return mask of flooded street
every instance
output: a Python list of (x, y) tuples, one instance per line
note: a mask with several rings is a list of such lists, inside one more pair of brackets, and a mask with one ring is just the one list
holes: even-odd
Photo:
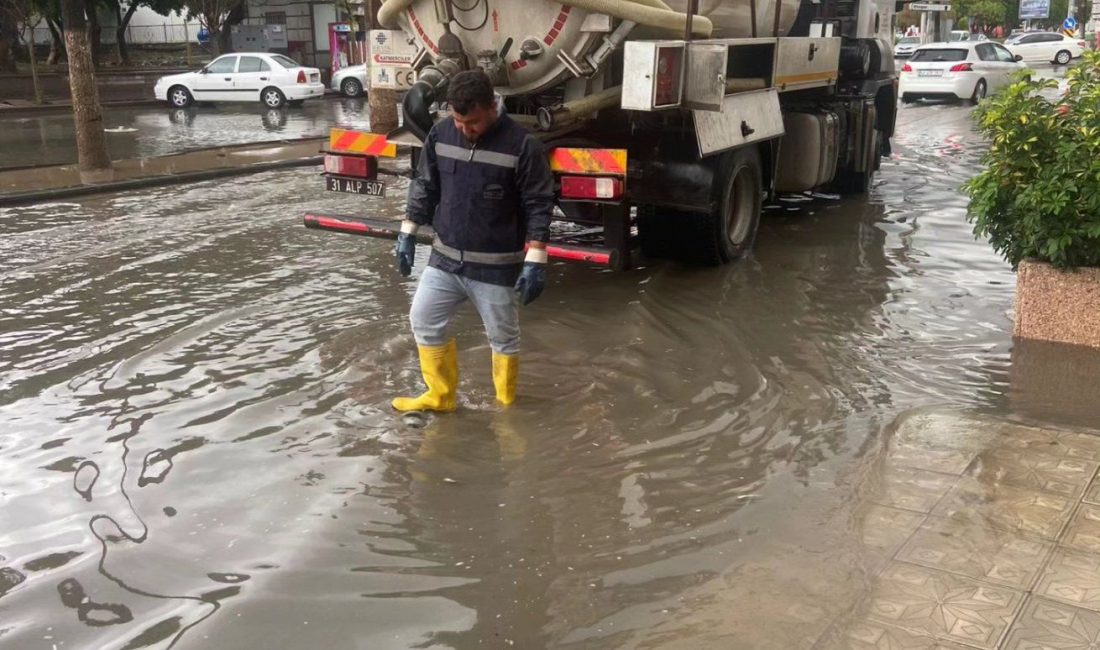
[[(115, 160), (158, 156), (223, 145), (274, 141), (327, 135), (331, 127), (367, 128), (368, 123), (366, 98), (309, 100), (303, 106), (270, 110), (259, 104), (205, 104), (183, 109), (172, 108), (168, 104), (125, 108), (113, 107), (104, 114), (107, 144), (110, 155)], [(63, 113), (2, 118), (0, 124), (0, 169), (30, 166), (75, 163), (77, 155), (72, 114)]]
[[(404, 190), (395, 186), (383, 204), (324, 192), (313, 169), (0, 210), (0, 554), (0, 648), (27, 648), (807, 648), (824, 642), (884, 564), (879, 549), (865, 543), (859, 497), (873, 478), (895, 417), (930, 406), (1017, 417), (1051, 405), (1014, 402), (1011, 314), (1015, 279), (1011, 269), (971, 234), (959, 186), (976, 171), (983, 147), (964, 106), (920, 105), (901, 109), (893, 158), (884, 162), (870, 200), (791, 202), (767, 212), (752, 260), (728, 268), (693, 269), (662, 262), (619, 275), (581, 266), (553, 266), (545, 296), (523, 311), (524, 351), (518, 401), (506, 412), (493, 405), (489, 349), (476, 315), (467, 309), (457, 323), (461, 410), (416, 429), (393, 415), (388, 400), (420, 385), (406, 314), (416, 281), (396, 274), (390, 243), (304, 229), (302, 212), (379, 209), (400, 215)], [(1100, 405), (1078, 402), (1075, 420), (1097, 421)]]

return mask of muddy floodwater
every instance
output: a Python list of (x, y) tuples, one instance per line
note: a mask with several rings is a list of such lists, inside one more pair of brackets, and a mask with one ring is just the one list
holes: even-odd
[[(167, 103), (135, 107), (112, 107), (104, 113), (105, 137), (110, 156), (115, 160), (165, 155), (186, 151), (234, 144), (266, 142), (301, 138), (326, 136), (331, 126), (366, 129), (368, 124), (366, 99), (335, 98), (308, 101), (300, 107), (269, 109), (258, 103), (199, 104), (188, 108), (172, 108)], [(0, 118), (0, 170), (37, 165), (71, 164), (77, 162), (74, 125), (71, 112)]]
[(461, 369), (460, 412), (415, 425), (393, 415), (389, 398), (420, 387), (414, 347), (405, 317), (416, 282), (395, 273), (389, 243), (303, 229), (302, 211), (401, 213), (402, 186), (381, 201), (323, 193), (316, 171), (304, 169), (0, 211), (0, 648), (807, 648), (819, 643), (856, 604), (882, 564), (864, 539), (857, 503), (897, 417), (928, 407), (1017, 418), (1052, 413), (1094, 423), (1100, 407), (1083, 399), (1073, 411), (1040, 399), (1021, 405), (1011, 327), (1015, 275), (970, 231), (959, 185), (976, 172), (984, 148), (964, 106), (922, 105), (901, 109), (893, 157), (885, 161), (870, 199), (786, 201), (766, 214), (753, 258), (735, 266), (698, 270), (661, 262), (619, 275), (581, 266), (553, 266), (545, 295), (524, 311), (520, 399), (506, 412), (493, 406), (488, 347), (476, 316), (468, 310), (456, 324)]

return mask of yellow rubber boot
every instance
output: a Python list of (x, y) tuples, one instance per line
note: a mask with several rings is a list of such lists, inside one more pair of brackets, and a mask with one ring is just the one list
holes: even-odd
[(399, 411), (414, 411), (425, 410), (446, 412), (455, 410), (458, 379), (457, 350), (456, 343), (453, 339), (443, 346), (418, 346), (422, 375), (429, 390), (417, 397), (397, 397), (392, 402), (392, 407)]
[(518, 375), (518, 355), (507, 355), (498, 353), (494, 351), (492, 355), (492, 372), (497, 401), (504, 405), (511, 405), (515, 398)]

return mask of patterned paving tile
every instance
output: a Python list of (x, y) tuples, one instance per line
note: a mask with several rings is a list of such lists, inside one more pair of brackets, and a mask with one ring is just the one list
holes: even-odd
[(1093, 479), (1094, 481), (1087, 491), (1083, 499), (1084, 502), (1096, 505), (1100, 505), (1100, 480)]
[(1031, 598), (1012, 627), (1003, 647), (1007, 650), (1084, 650), (1100, 648), (1100, 614), (1086, 610), (1039, 598)]
[(887, 455), (887, 462), (895, 466), (926, 470), (949, 474), (961, 475), (971, 463), (977, 454), (977, 451), (967, 450), (936, 448), (914, 444), (907, 444), (899, 443), (892, 446)]
[(1012, 424), (1003, 424), (999, 428), (1003, 434), (996, 445), (998, 447), (1078, 459), (1100, 461), (1100, 436), (1096, 436), (1073, 432), (1064, 432)]
[(1057, 548), (1052, 556), (1049, 564), (1043, 573), (1035, 590), (1036, 595), (1079, 607), (1100, 612), (1100, 555), (1093, 554), (1065, 548)]
[(1062, 541), (1064, 545), (1095, 553), (1100, 553), (1100, 506), (1082, 504), (1075, 515)]
[(1054, 543), (1033, 537), (1007, 532), (974, 522), (931, 517), (908, 541), (897, 555), (897, 559), (932, 568), (938, 569), (1025, 591), (1033, 584)]
[(815, 650), (973, 650), (973, 646), (964, 646), (927, 636), (921, 636), (902, 629), (879, 623), (866, 621), (855, 624), (833, 636), (828, 637), (815, 646)]
[(925, 514), (878, 505), (870, 505), (861, 520), (861, 530), (865, 564), (872, 574), (876, 574), (884, 567), (902, 545), (918, 528), (925, 517)]
[(872, 493), (869, 500), (877, 504), (926, 513), (930, 511), (956, 481), (956, 477), (929, 471), (887, 465), (872, 484)]
[(893, 562), (881, 575), (869, 602), (868, 615), (872, 621), (909, 630), (941, 639), (988, 649), (994, 648), (1011, 621), (1023, 597), (1022, 593), (1011, 589), (985, 584), (975, 580), (900, 562)]
[(931, 513), (937, 516), (968, 520), (1007, 530), (1034, 534), (1053, 541), (1071, 515), (1073, 502), (1067, 498), (989, 481), (989, 477), (984, 475), (980, 478), (963, 477)]
[(970, 475), (1002, 484), (1043, 491), (1074, 498), (1082, 495), (1098, 468), (1098, 464), (1092, 461), (1041, 454), (1037, 452), (994, 449), (980, 453), (968, 471)]
[(925, 448), (962, 450), (977, 452), (985, 448), (1000, 435), (988, 422), (974, 418), (962, 413), (946, 412), (920, 412), (905, 418), (899, 425), (893, 437), (896, 444)]

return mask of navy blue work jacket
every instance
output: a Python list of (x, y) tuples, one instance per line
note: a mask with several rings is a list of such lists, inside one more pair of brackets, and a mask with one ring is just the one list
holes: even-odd
[(431, 225), (437, 234), (429, 265), (444, 271), (498, 285), (513, 285), (521, 271), (526, 240), (547, 242), (554, 201), (553, 178), (542, 143), (506, 115), (498, 102), (499, 118), (475, 143), (468, 142), (449, 118), (436, 123), (427, 136), (420, 157), (416, 176), (410, 184), (406, 218), (420, 225)]

